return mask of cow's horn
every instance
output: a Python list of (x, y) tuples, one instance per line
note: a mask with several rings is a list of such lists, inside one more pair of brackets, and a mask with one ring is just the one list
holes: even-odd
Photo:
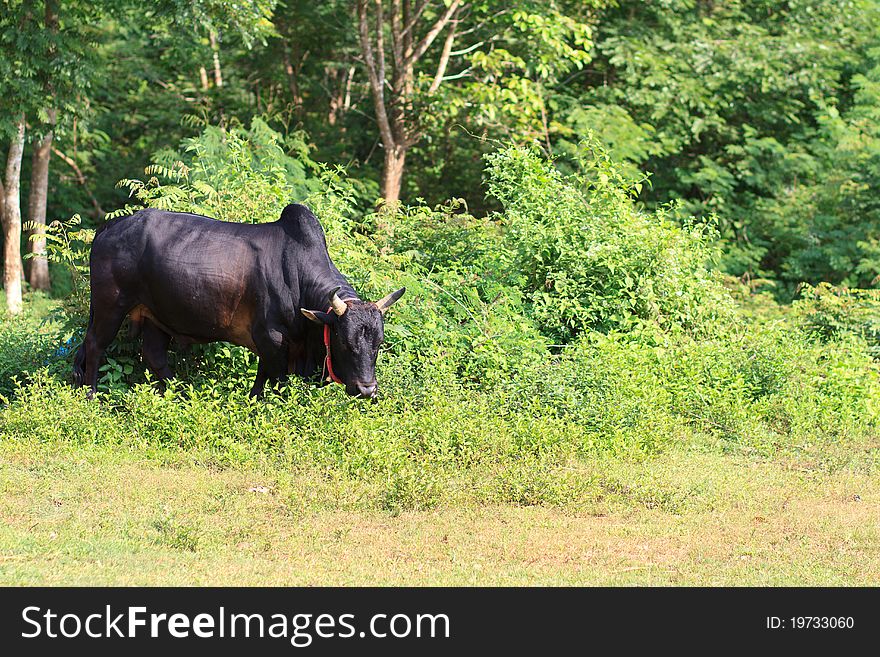
[(404, 287), (384, 297), (380, 300), (376, 302), (376, 305), (383, 314), (406, 292), (406, 288)]
[(348, 308), (344, 301), (340, 299), (337, 293), (341, 288), (341, 286), (334, 289), (329, 295), (329, 299), (333, 312), (338, 316), (342, 316), (346, 312)]

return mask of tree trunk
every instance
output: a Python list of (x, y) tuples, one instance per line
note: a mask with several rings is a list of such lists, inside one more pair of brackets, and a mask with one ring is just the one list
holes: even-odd
[(219, 54), (219, 45), (217, 37), (213, 31), (209, 33), (210, 45), (213, 52), (213, 58), (214, 80), (215, 86), (219, 88), (223, 86), (223, 80)]
[[(325, 70), (326, 87), (329, 94), (328, 123), (332, 126), (336, 126), (338, 121), (351, 109), (351, 92), (354, 74), (356, 70), (355, 65), (341, 71), (327, 66)], [(346, 133), (346, 127), (343, 122), (338, 129), (340, 133)]]
[(4, 244), (4, 283), (7, 307), (10, 314), (19, 314), (22, 309), (22, 290), (21, 281), (23, 273), (21, 257), (21, 229), (20, 184), (21, 165), (24, 147), (25, 123), (24, 115), (20, 115), (17, 126), (17, 133), (13, 138), (9, 149), (5, 174), (4, 193), (5, 191), (3, 224)]
[[(36, 146), (33, 154), (31, 180), (28, 208), (28, 218), (32, 225), (31, 232), (39, 237), (28, 241), (27, 250), (32, 256), (28, 261), (28, 281), (32, 289), (46, 290), (50, 289), (50, 281), (48, 263), (45, 253), (46, 249), (45, 228), (46, 222), (49, 166), (52, 149), (53, 133), (56, 121), (56, 108), (50, 107), (47, 111), (46, 133)], [(47, 32), (53, 36), (57, 34), (59, 26), (59, 0), (45, 0), (44, 26)], [(54, 88), (51, 78), (45, 82), (45, 90), (54, 100)], [(54, 60), (57, 54), (57, 47), (50, 45), (48, 51), (49, 60)]]
[[(360, 49), (372, 94), (375, 113), (382, 143), (385, 151), (381, 190), (386, 207), (396, 206), (399, 201), (407, 149), (418, 142), (421, 135), (412, 121), (415, 65), (423, 57), (437, 37), (457, 14), (463, 0), (452, 0), (418, 41), (414, 41), (414, 34), (421, 33), (418, 24), (423, 10), (430, 4), (426, 1), (419, 3), (413, 15), (409, 2), (391, 1), (387, 26), (383, 0), (358, 0), (356, 7)], [(447, 37), (440, 60), (432, 92), (436, 90), (442, 81), (455, 37)], [(387, 68), (389, 61), (391, 74), (390, 95), (386, 96)], [(390, 52), (386, 55), (386, 30), (390, 38)]]
[(390, 207), (396, 205), (400, 199), (400, 195), (407, 151), (404, 147), (397, 145), (385, 149), (381, 191), (386, 206)]
[(300, 60), (297, 60), (297, 66), (294, 66), (293, 60), (291, 56), (291, 48), (286, 38), (282, 43), (282, 60), (290, 94), (296, 116), (301, 119), (303, 107), (303, 99), (300, 91), (299, 82), (299, 74)]
[[(53, 136), (51, 129), (36, 146), (33, 153), (31, 183), (29, 197), (28, 213), (29, 219), (32, 224), (31, 233), (37, 235), (43, 235), (45, 230), (47, 209), (48, 183), (49, 166)], [(32, 289), (49, 290), (51, 285), (47, 260), (45, 255), (46, 245), (45, 236), (29, 240), (28, 250), (33, 256), (29, 261), (28, 281)], [(54, 124), (55, 109), (49, 111), (50, 126)]]
[(328, 109), (327, 120), (330, 126), (335, 126), (337, 121), (337, 114), (342, 103), (340, 96), (344, 92), (337, 83), (338, 70), (330, 66), (324, 66), (324, 74), (329, 97), (329, 105)]

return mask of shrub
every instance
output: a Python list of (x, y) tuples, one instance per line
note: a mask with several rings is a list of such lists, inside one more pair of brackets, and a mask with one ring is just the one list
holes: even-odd
[(0, 400), (16, 391), (16, 382), (23, 382), (29, 380), (30, 374), (44, 366), (53, 354), (59, 354), (65, 349), (65, 345), (59, 342), (55, 327), (42, 322), (32, 308), (33, 302), (29, 300), (23, 313), (16, 315), (8, 315), (4, 312), (0, 312)]
[[(254, 118), (249, 129), (234, 125), (229, 127), (206, 126), (198, 136), (184, 140), (179, 151), (167, 150), (154, 154), (154, 163), (146, 168), (147, 180), (122, 179), (117, 186), (128, 188), (130, 193), (142, 206), (207, 215), (225, 221), (256, 223), (275, 220), (292, 198), (304, 198), (318, 188), (319, 182), (314, 173), (318, 166), (309, 159), (307, 148), (300, 135), (294, 135), (284, 143), (283, 137), (258, 118)], [(127, 214), (134, 209), (130, 207), (107, 216), (117, 216)]]
[(512, 270), (520, 272), (520, 285), (543, 332), (556, 341), (566, 343), (585, 331), (627, 330), (647, 321), (663, 328), (681, 327), (691, 331), (702, 330), (732, 313), (730, 299), (708, 268), (711, 234), (695, 222), (684, 229), (672, 218), (673, 209), (662, 209), (650, 214), (637, 210), (632, 197), (641, 189), (641, 182), (629, 182), (599, 146), (587, 145), (580, 171), (566, 176), (531, 150), (512, 147), (488, 156), (488, 191), (503, 204), (504, 241)]
[(855, 336), (867, 341), (871, 355), (876, 359), (880, 357), (880, 290), (854, 289), (835, 287), (826, 282), (816, 286), (802, 285), (799, 299), (793, 304), (795, 315), (804, 329), (810, 334), (824, 341), (837, 339), (848, 336)]

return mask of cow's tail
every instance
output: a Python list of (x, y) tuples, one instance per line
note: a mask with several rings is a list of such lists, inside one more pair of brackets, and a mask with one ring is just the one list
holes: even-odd
[(141, 336), (144, 323), (146, 320), (143, 315), (136, 313), (132, 313), (129, 317), (129, 322), (128, 337), (133, 339)]
[[(84, 384), (85, 376), (86, 344), (85, 337), (75, 356), (73, 366), (73, 381), (75, 386), (79, 387)], [(92, 329), (93, 325), (93, 318), (94, 314), (92, 309), (90, 308), (88, 325), (86, 331), (86, 337)]]

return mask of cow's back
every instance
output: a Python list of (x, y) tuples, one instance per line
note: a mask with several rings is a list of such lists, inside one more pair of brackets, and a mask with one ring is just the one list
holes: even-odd
[(261, 304), (266, 292), (260, 262), (271, 262), (274, 252), (283, 247), (270, 225), (233, 224), (198, 215), (147, 209), (113, 222), (98, 232), (93, 243), (91, 258), (93, 292), (102, 286), (118, 289), (122, 299), (134, 316), (151, 318), (161, 327), (177, 337), (198, 341), (226, 340), (249, 346), (249, 328), (255, 308)]

